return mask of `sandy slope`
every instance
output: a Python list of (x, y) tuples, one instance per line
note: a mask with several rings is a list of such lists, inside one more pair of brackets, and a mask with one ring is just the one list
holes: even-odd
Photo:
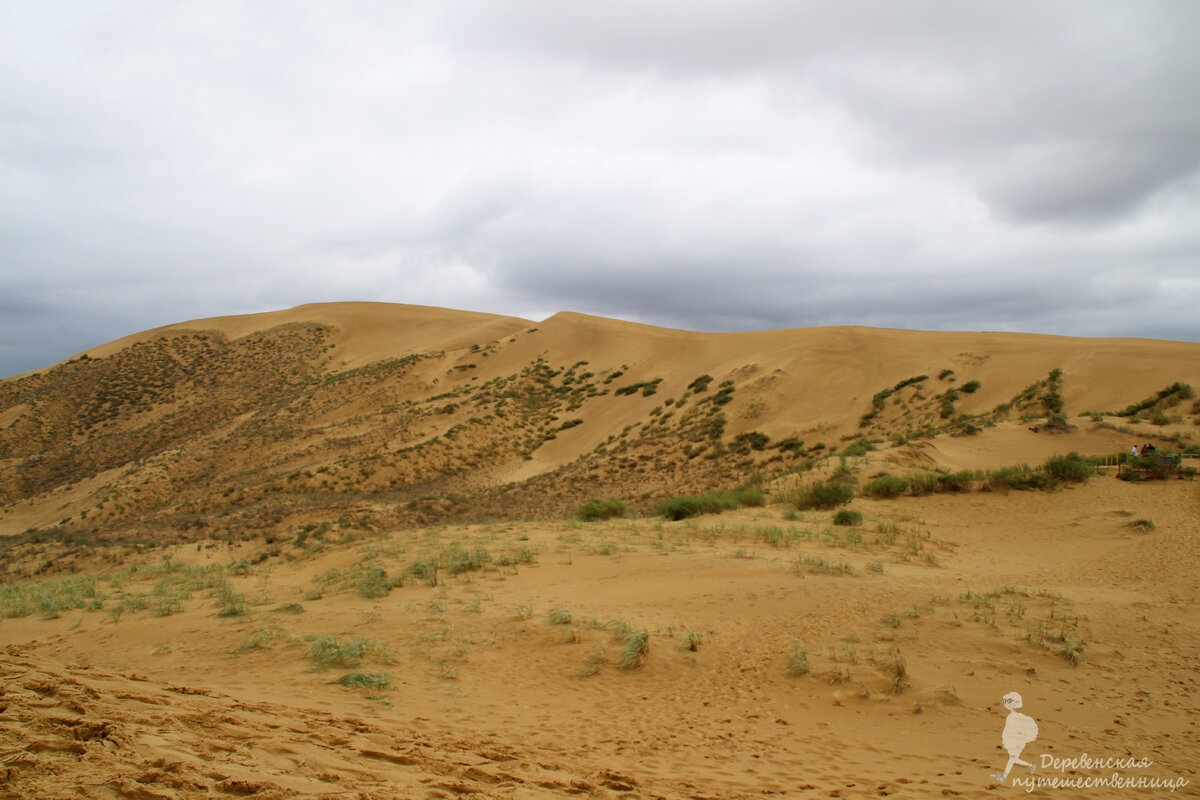
[[(246, 617), (217, 618), (214, 600), (199, 591), (171, 616), (73, 611), (51, 621), (32, 616), (0, 622), (5, 693), (0, 699), (0, 764), (8, 797), (165, 797), (851, 797), (1006, 796), (1023, 790), (997, 786), (988, 775), (1003, 766), (1001, 695), (1017, 690), (1042, 731), (1026, 755), (1137, 757), (1155, 762), (1124, 776), (1190, 780), (1175, 796), (1196, 796), (1198, 763), (1197, 619), (1200, 495), (1192, 481), (1138, 486), (1099, 476), (1085, 486), (1051, 493), (974, 494), (853, 503), (868, 516), (860, 544), (839, 541), (824, 512), (789, 521), (778, 506), (671, 524), (655, 522), (504, 524), (397, 532), (261, 563), (231, 582), (253, 602)], [(537, 563), (444, 577), (438, 588), (411, 584), (372, 600), (326, 576), (369, 561), (397, 575), (410, 560), (454, 542), (498, 554), (524, 546), (538, 551)], [(353, 690), (329, 683), (352, 668), (314, 669), (311, 636), (377, 640), (391, 656), (367, 660), (359, 670), (391, 673), (391, 690)], [(640, 670), (619, 670), (612, 620), (650, 632), (649, 655)], [(1083, 664), (1073, 667), (1048, 644), (1021, 639), (1037, 623), (1086, 642)], [(184, 562), (234, 565), (253, 553), (250, 546), (176, 551)], [(897, 696), (878, 665), (897, 649), (906, 657), (911, 684)], [(1160, 797), (1162, 791), (1043, 791), (1042, 797)], [(797, 557), (851, 565), (854, 574), (834, 575), (795, 569)], [(807, 651), (811, 675), (788, 677), (789, 657), (798, 644)], [(962, 598), (999, 589), (990, 611)], [(570, 612), (574, 625), (549, 624), (552, 609)], [(688, 631), (704, 635), (695, 652), (681, 645)], [(1156, 523), (1149, 533), (1128, 525), (1143, 517)], [(237, 653), (257, 637), (263, 648)], [(304, 597), (323, 584), (323, 599)], [(278, 610), (295, 601), (304, 613)], [(1085, 777), (1112, 771), (1077, 769)]]

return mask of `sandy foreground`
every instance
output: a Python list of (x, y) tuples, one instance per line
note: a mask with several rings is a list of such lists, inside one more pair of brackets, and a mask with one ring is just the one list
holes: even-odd
[[(706, 798), (1003, 796), (1118, 797), (1197, 796), (1200, 785), (1200, 656), (1200, 486), (1191, 480), (1129, 485), (1105, 474), (1070, 490), (853, 501), (866, 518), (860, 527), (832, 526), (830, 512), (793, 513), (778, 504), (674, 523), (654, 519), (449, 526), (363, 534), (349, 543), (307, 541), (283, 558), (253, 563), (261, 543), (188, 545), (143, 555), (143, 567), (97, 583), (105, 607), (0, 620), (0, 797), (183, 798), (220, 796), (353, 798), (564, 797)], [(1023, 752), (1043, 780), (1075, 781), (1077, 788), (1001, 784), (990, 776), (1005, 767), (1003, 695), (1016, 691), (1040, 732)], [(488, 556), (482, 567), (422, 582), (409, 565), (454, 546)], [(389, 686), (346, 687), (333, 681), (354, 673)], [(203, 569), (223, 576), (221, 588), (192, 583)], [(406, 584), (378, 591), (379, 571)]]

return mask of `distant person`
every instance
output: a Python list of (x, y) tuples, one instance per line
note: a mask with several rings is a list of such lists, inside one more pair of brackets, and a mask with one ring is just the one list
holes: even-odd
[(1131, 447), (1131, 456), (1136, 458), (1139, 454), (1138, 451), (1138, 447), (1135, 445)]
[(1036, 767), (1031, 763), (1022, 760), (1020, 756), (1025, 746), (1036, 739), (1038, 734), (1038, 726), (1033, 718), (1016, 710), (1022, 707), (1023, 701), (1019, 693), (1011, 692), (1003, 696), (1002, 703), (1009, 710), (1002, 736), (1002, 744), (1010, 756), (1004, 774), (993, 774), (992, 777), (1002, 783), (1006, 782), (1012, 768), (1017, 764), (1029, 767), (1031, 776), (1036, 772)]

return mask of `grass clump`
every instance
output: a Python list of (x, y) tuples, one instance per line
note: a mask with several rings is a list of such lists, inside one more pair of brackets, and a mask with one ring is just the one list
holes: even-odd
[(589, 499), (577, 512), (577, 518), (583, 521), (594, 521), (605, 520), (625, 516), (626, 510), (625, 504), (618, 500), (612, 499)]
[(1069, 663), (1073, 666), (1078, 666), (1083, 663), (1083, 652), (1086, 646), (1086, 642), (1077, 640), (1076, 641), (1064, 640), (1058, 653)]
[(287, 637), (281, 628), (274, 626), (264, 626), (255, 630), (248, 639), (233, 651), (237, 654), (272, 649), (276, 640)]
[(704, 640), (703, 633), (695, 631), (687, 631), (681, 637), (681, 645), (682, 649), (693, 652), (697, 651)]
[(801, 677), (808, 676), (811, 671), (807, 652), (801, 645), (795, 645), (788, 660), (788, 662), (785, 673), (788, 677)]
[(643, 666), (649, 650), (649, 633), (645, 631), (635, 631), (628, 634), (623, 647), (617, 659), (617, 664), (621, 669), (630, 670), (637, 669)]
[(797, 572), (806, 572), (814, 574), (843, 575), (852, 575), (854, 571), (850, 564), (843, 562), (831, 562), (821, 559), (804, 556), (799, 556), (793, 562), (793, 570)]
[(368, 657), (386, 661), (390, 658), (390, 653), (382, 643), (376, 640), (369, 640), (356, 637), (344, 642), (340, 641), (337, 636), (329, 635), (313, 637), (307, 657), (320, 668), (325, 669), (339, 666), (344, 667), (357, 667)]
[(570, 625), (574, 620), (573, 616), (566, 610), (559, 608), (554, 608), (547, 615), (547, 624), (554, 625)]
[(347, 674), (329, 683), (355, 688), (386, 689), (391, 687), (390, 673), (368, 673), (354, 672)]
[(907, 668), (907, 662), (904, 656), (897, 650), (877, 665), (888, 681), (888, 689), (891, 694), (899, 695), (906, 688), (912, 684)]

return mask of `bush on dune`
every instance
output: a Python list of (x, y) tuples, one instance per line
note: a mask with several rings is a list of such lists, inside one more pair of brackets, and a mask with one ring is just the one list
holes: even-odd
[(704, 514), (717, 513), (746, 506), (757, 507), (766, 504), (765, 496), (761, 489), (754, 487), (743, 487), (733, 490), (718, 492), (711, 492), (698, 496), (684, 496), (663, 500), (658, 507), (658, 514), (672, 521), (684, 519)]
[(626, 505), (617, 499), (591, 499), (576, 513), (579, 519), (585, 521), (594, 521), (605, 520), (617, 517), (623, 517), (626, 512)]
[(818, 482), (809, 486), (801, 492), (794, 502), (795, 507), (800, 510), (813, 509), (829, 510), (848, 503), (854, 498), (854, 487), (846, 483)]

